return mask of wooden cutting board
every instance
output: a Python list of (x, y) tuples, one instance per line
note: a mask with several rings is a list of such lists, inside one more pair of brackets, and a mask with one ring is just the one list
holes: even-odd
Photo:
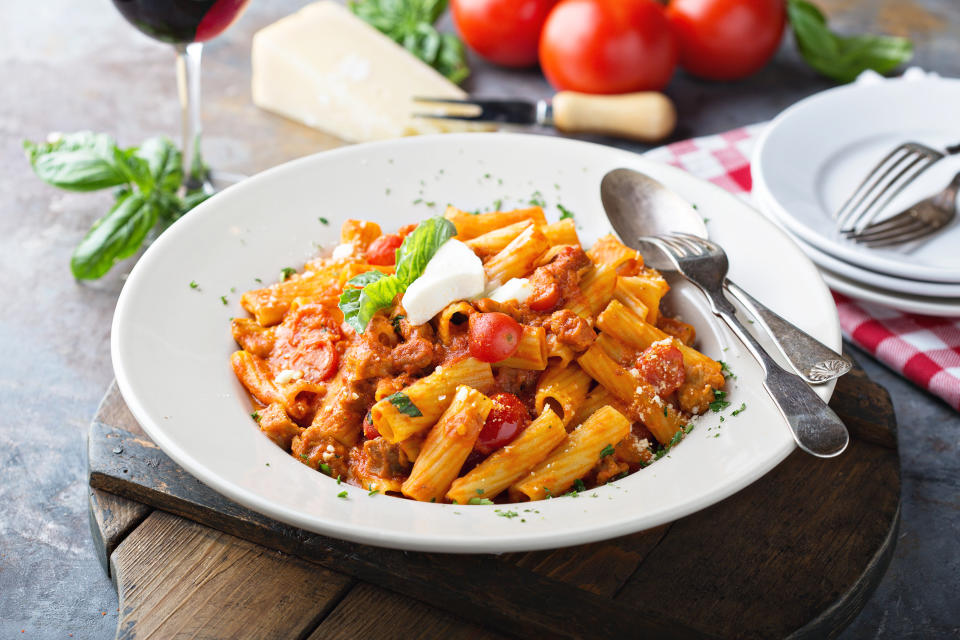
[(797, 451), (762, 479), (719, 504), (668, 525), (616, 539), (573, 548), (501, 555), (448, 555), (388, 550), (327, 538), (273, 521), (221, 497), (181, 469), (148, 439), (128, 411), (114, 384), (108, 391), (91, 426), (89, 441), (91, 531), (98, 551), (119, 592), (120, 612), (117, 637), (298, 638), (565, 638), (704, 637), (731, 638), (834, 637), (856, 616), (881, 578), (893, 552), (899, 520), (900, 483), (895, 420), (888, 394), (857, 369), (840, 379), (831, 405), (851, 430), (851, 448), (836, 460), (819, 460)]

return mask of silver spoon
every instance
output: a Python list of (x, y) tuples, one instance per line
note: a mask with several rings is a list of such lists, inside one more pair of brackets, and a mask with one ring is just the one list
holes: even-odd
[[(707, 231), (702, 219), (692, 205), (657, 181), (640, 172), (628, 169), (615, 169), (606, 174), (601, 183), (601, 199), (609, 221), (624, 243), (635, 248), (639, 238), (677, 232), (687, 233), (706, 238)], [(755, 317), (760, 328), (764, 330), (803, 379), (812, 384), (824, 383), (848, 372), (853, 366), (847, 359), (772, 311), (728, 279), (724, 279), (724, 287), (741, 302)]]

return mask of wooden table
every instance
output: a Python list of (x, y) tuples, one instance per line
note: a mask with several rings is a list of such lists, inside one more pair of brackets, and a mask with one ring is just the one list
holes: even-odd
[[(0, 441), (3, 453), (0, 471), (0, 637), (85, 637), (112, 637), (118, 624), (117, 597), (95, 558), (87, 522), (85, 439), (88, 422), (112, 376), (109, 358), (109, 322), (122, 279), (122, 268), (96, 285), (77, 285), (66, 268), (70, 250), (111, 201), (106, 194), (67, 194), (48, 188), (33, 177), (20, 153), (21, 138), (42, 139), (49, 131), (89, 129), (113, 132), (124, 145), (161, 132), (177, 136), (178, 122), (171, 52), (130, 29), (109, 4), (47, 0), (42, 3), (3, 3), (0, 10), (0, 148), (4, 170), (0, 175), (0, 249), (4, 310), (0, 350), (8, 363), (0, 372)], [(932, 636), (955, 634), (960, 627), (960, 563), (956, 531), (960, 528), (957, 415), (945, 406), (862, 356), (867, 372), (891, 392), (900, 424), (903, 497), (900, 543), (885, 580), (843, 637), (902, 637), (910, 633)], [(259, 111), (248, 101), (249, 43), (253, 32), (303, 3), (278, 1), (254, 3), (241, 21), (204, 53), (206, 156), (218, 168), (253, 173), (293, 157), (335, 146), (336, 140)], [(756, 77), (733, 85), (702, 83), (678, 75), (669, 90), (682, 113), (678, 136), (706, 134), (768, 118), (798, 98), (829, 86), (799, 63), (788, 41), (773, 63)], [(917, 47), (916, 63), (946, 75), (960, 75), (960, 10), (952, 0), (861, 2), (823, 1), (841, 30), (881, 29), (912, 34)], [(473, 87), (480, 92), (539, 97), (549, 92), (535, 72), (506, 73), (477, 64)], [(361, 619), (374, 602), (345, 614)], [(422, 618), (422, 611), (413, 606), (408, 620)]]

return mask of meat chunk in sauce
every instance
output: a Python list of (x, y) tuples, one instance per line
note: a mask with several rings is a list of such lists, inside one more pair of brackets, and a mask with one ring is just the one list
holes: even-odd
[(400, 445), (390, 443), (381, 437), (366, 441), (363, 446), (366, 458), (366, 471), (385, 479), (402, 477), (408, 475), (412, 465), (405, 452)]
[(587, 321), (572, 311), (566, 309), (562, 309), (553, 313), (546, 324), (548, 330), (557, 337), (558, 342), (568, 345), (576, 351), (584, 351), (596, 340), (596, 334)]
[(567, 246), (560, 251), (550, 263), (537, 268), (529, 279), (533, 292), (527, 301), (527, 305), (534, 310), (543, 312), (551, 311), (561, 304), (568, 302), (582, 296), (579, 287), (580, 271), (591, 264), (589, 259), (581, 247), (573, 246)]
[(275, 443), (286, 451), (290, 450), (293, 438), (304, 430), (289, 418), (280, 403), (274, 403), (257, 412), (260, 429), (266, 435)]

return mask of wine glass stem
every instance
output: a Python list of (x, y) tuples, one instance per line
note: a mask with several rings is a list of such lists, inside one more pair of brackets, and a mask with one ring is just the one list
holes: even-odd
[(201, 146), (202, 133), (201, 112), (200, 70), (202, 49), (202, 43), (176, 44), (177, 56), (177, 78), (179, 99), (181, 107), (183, 187), (187, 190), (201, 188), (209, 193), (214, 190), (208, 179), (208, 173), (202, 159)]

